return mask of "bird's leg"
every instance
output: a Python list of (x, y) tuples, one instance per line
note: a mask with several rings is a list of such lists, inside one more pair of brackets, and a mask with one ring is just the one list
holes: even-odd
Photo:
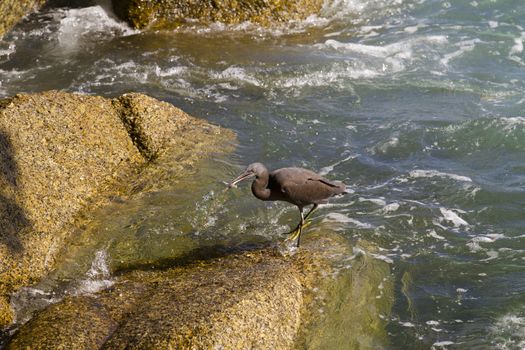
[[(303, 221), (300, 221), (294, 229), (288, 232), (284, 233), (284, 234), (291, 235), (295, 234), (298, 230), (300, 226), (301, 226)], [(302, 215), (303, 208), (299, 207), (298, 206), (301, 216), (302, 219), (303, 213)]]
[(289, 233), (291, 236), (286, 239), (287, 241), (296, 239), (299, 234), (300, 236), (300, 233), (304, 224), (303, 209), (302, 207), (299, 207), (299, 210), (301, 219), (297, 226), (294, 230)]
[(301, 246), (300, 245), (300, 241), (302, 230), (304, 227), (308, 225), (308, 223), (305, 224), (305, 222), (314, 211), (318, 208), (318, 204), (314, 204), (312, 208), (310, 210), (306, 215), (307, 216), (303, 216), (303, 208), (299, 206), (300, 215), (301, 219), (298, 225), (295, 230), (293, 230), (290, 234), (292, 235), (286, 240), (293, 240), (297, 239), (297, 247)]
[(310, 211), (308, 212), (304, 218), (305, 222), (311, 214), (318, 208), (318, 204), (314, 204)]
[(302, 217), (302, 222), (300, 227), (299, 228), (297, 235), (297, 244), (296, 242), (297, 249), (300, 245), (300, 239), (302, 231), (302, 229), (304, 224), (304, 220)]
[(312, 213), (313, 211), (317, 209), (318, 205), (319, 204), (314, 204), (310, 211), (307, 214), (303, 219), (302, 210), (301, 213), (301, 224), (297, 237), (297, 247), (299, 247), (300, 243), (301, 234), (302, 232), (302, 228), (308, 224), (305, 225), (305, 222)]

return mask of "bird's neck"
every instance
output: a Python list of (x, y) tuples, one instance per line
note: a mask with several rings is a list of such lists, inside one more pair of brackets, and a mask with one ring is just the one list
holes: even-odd
[(267, 188), (269, 180), (269, 176), (267, 172), (266, 172), (260, 176), (253, 181), (251, 188), (253, 193), (256, 198), (263, 200), (267, 200), (269, 199), (271, 194), (271, 189)]

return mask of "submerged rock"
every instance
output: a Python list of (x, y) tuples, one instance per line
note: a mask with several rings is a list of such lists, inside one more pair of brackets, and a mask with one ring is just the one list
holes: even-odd
[(140, 94), (127, 94), (113, 100), (100, 97), (52, 91), (36, 94), (22, 94), (0, 101), (0, 228), (0, 326), (12, 322), (12, 315), (8, 305), (8, 295), (21, 286), (29, 284), (42, 277), (53, 265), (55, 257), (81, 216), (93, 208), (104, 204), (111, 195), (123, 195), (144, 188), (144, 180), (155, 175), (157, 184), (162, 178), (162, 167), (153, 174), (148, 173), (147, 162), (167, 154), (176, 158), (179, 166), (174, 170), (183, 174), (185, 168), (206, 154), (228, 148), (227, 142), (233, 139), (233, 133), (192, 117), (171, 105)]
[(326, 232), (306, 236), (300, 251), (293, 256), (284, 256), (273, 248), (263, 247), (221, 253), (212, 258), (201, 260), (182, 258), (171, 267), (161, 270), (145, 267), (122, 273), (112, 287), (95, 295), (71, 297), (42, 311), (22, 327), (7, 345), (7, 349), (73, 348), (78, 349), (199, 349), (223, 348), (228, 349), (291, 349), (296, 347), (329, 348), (334, 344), (343, 344), (343, 348), (369, 348), (372, 339), (381, 339), (384, 330), (380, 314), (388, 315), (392, 301), (389, 288), (383, 288), (383, 300), (378, 299), (378, 281), (389, 280), (389, 270), (386, 263), (360, 255), (349, 261), (352, 251), (343, 238)]
[(323, 4), (323, 0), (243, 0), (211, 1), (199, 0), (195, 1), (185, 0), (181, 1), (171, 0), (113, 0), (113, 8), (117, 16), (129, 23), (132, 27), (140, 29), (150, 26), (157, 28), (173, 28), (188, 23), (209, 24), (215, 22), (219, 22), (227, 24), (234, 24), (246, 21), (267, 25), (278, 22), (285, 22), (293, 20), (301, 20), (313, 14), (318, 14)]
[(46, 3), (47, 0), (2, 0), (0, 3), (0, 39), (5, 34), (17, 23), (26, 15), (36, 10)]

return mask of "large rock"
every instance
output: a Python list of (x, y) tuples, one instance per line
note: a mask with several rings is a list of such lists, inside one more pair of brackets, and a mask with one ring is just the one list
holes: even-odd
[(325, 231), (324, 234), (310, 234), (305, 237), (304, 244), (296, 255), (284, 256), (274, 249), (263, 247), (228, 253), (211, 259), (187, 261), (186, 257), (172, 263), (176, 266), (162, 271), (144, 266), (122, 274), (111, 288), (96, 295), (69, 297), (43, 311), (23, 326), (7, 345), (7, 349), (251, 349), (291, 349), (296, 347), (326, 349), (379, 348), (384, 334), (384, 321), (380, 318), (389, 314), (392, 301), (388, 264), (362, 254), (348, 261), (353, 252), (342, 237)]
[(273, 23), (304, 19), (310, 15), (319, 13), (324, 0), (231, 0), (223, 1), (187, 0), (113, 0), (113, 8), (116, 14), (135, 28), (143, 28), (149, 26), (157, 28), (172, 28), (188, 23), (195, 23), (208, 24), (214, 22), (233, 24), (249, 21), (265, 25), (269, 25)]
[(32, 12), (40, 8), (47, 0), (2, 0), (0, 3), (0, 39), (6, 33), (27, 14)]
[(38, 94), (23, 94), (0, 101), (0, 228), (0, 325), (11, 323), (12, 315), (8, 305), (8, 295), (19, 287), (33, 282), (43, 276), (53, 264), (56, 255), (81, 213), (105, 203), (110, 195), (124, 195), (135, 189), (148, 170), (142, 166), (151, 160), (159, 158), (165, 152), (177, 159), (181, 176), (187, 166), (211, 151), (218, 150), (234, 137), (231, 132), (193, 118), (171, 105), (140, 94), (127, 94), (112, 100), (100, 97), (51, 91)]

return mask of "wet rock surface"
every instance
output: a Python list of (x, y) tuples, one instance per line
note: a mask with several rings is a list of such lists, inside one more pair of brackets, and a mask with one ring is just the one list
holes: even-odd
[(190, 23), (196, 23), (207, 24), (215, 22), (234, 24), (249, 21), (269, 26), (273, 23), (304, 19), (310, 15), (319, 13), (323, 2), (319, 0), (246, 0), (212, 1), (199, 0), (195, 1), (155, 0), (113, 0), (113, 8), (117, 16), (129, 23), (132, 27), (140, 29), (150, 26), (157, 28), (171, 28)]
[(0, 39), (5, 34), (18, 22), (26, 15), (36, 10), (46, 3), (47, 0), (2, 0), (0, 3)]
[(149, 177), (158, 177), (157, 184), (162, 183), (163, 167), (148, 172), (147, 162), (159, 158), (164, 152), (177, 158), (176, 166), (170, 166), (170, 171), (183, 173), (190, 165), (210, 152), (228, 148), (225, 144), (235, 136), (230, 132), (192, 117), (171, 105), (140, 94), (127, 94), (113, 100), (100, 97), (52, 91), (38, 94), (22, 94), (0, 101), (0, 228), (0, 324), (8, 324), (13, 320), (7, 296), (21, 286), (29, 284), (43, 276), (53, 265), (55, 257), (83, 213), (106, 203), (111, 195), (125, 195), (145, 188), (141, 184)]
[[(129, 271), (115, 272), (118, 276), (111, 288), (93, 295), (69, 297), (39, 313), (30, 321), (21, 327), (8, 344), (7, 349), (35, 349), (58, 348), (93, 349), (202, 349), (206, 348), (247, 349), (328, 348), (343, 337), (344, 345), (365, 348), (371, 345), (367, 340), (383, 332), (381, 314), (388, 315), (392, 299), (388, 288), (383, 288), (382, 300), (376, 297), (379, 292), (377, 282), (389, 279), (389, 269), (386, 263), (369, 258), (366, 254), (354, 255), (345, 240), (335, 234), (320, 231), (307, 236), (300, 251), (293, 255), (283, 255), (277, 248), (268, 246), (248, 246), (232, 251), (207, 248), (214, 256), (207, 259), (193, 259), (199, 252), (189, 252), (187, 257), (172, 261), (171, 267), (145, 266)], [(335, 317), (342, 322), (335, 330), (329, 330)], [(337, 287), (351, 288), (349, 294)], [(340, 316), (349, 313), (354, 316)]]

